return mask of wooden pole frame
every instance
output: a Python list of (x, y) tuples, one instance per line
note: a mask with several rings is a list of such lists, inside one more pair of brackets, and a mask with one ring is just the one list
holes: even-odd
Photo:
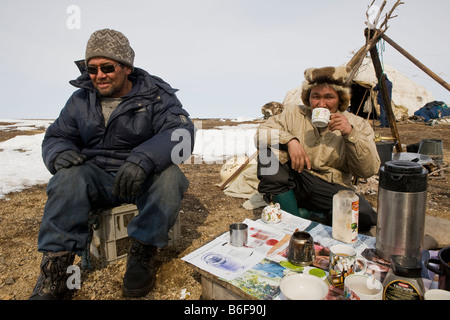
[(396, 147), (397, 152), (402, 152), (402, 148), (399, 134), (397, 129), (395, 116), (393, 112), (391, 102), (391, 98), (387, 92), (386, 81), (386, 76), (383, 71), (379, 57), (378, 50), (376, 46), (372, 46), (369, 51), (371, 56), (376, 75), (383, 101), (392, 135), (396, 139), (397, 143), (395, 147)]
[[(365, 29), (365, 35), (370, 41), (371, 45), (369, 50), (375, 70), (386, 111), (392, 134), (397, 141), (396, 148), (398, 152), (402, 152), (402, 148), (396, 125), (395, 117), (392, 110), (391, 99), (388, 94), (385, 82), (385, 75), (382, 69), (381, 63), (379, 59), (378, 51), (375, 45), (380, 39), (383, 39), (428, 75), (449, 91), (450, 91), (450, 85), (409, 53), (401, 47), (384, 33), (379, 30), (373, 30)], [(374, 35), (378, 39), (373, 39)]]
[(433, 79), (449, 91), (450, 91), (450, 85), (424, 65), (396, 43), (390, 38), (384, 34), (381, 34), (380, 37), (390, 44), (393, 47), (413, 63)]

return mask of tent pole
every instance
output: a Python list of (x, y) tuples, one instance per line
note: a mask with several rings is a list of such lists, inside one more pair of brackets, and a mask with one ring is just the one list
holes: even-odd
[(359, 112), (361, 107), (362, 107), (362, 105), (364, 102), (364, 100), (368, 91), (367, 87), (366, 89), (360, 104), (357, 110), (356, 114), (357, 116)]
[(387, 42), (412, 62), (423, 71), (432, 78), (449, 91), (450, 91), (450, 85), (447, 83), (441, 78), (429, 69), (419, 61), (406, 51), (402, 48), (396, 43), (394, 41), (384, 34), (379, 35)]
[[(378, 43), (379, 39), (373, 38), (367, 41), (365, 45), (361, 47), (348, 63), (345, 65), (352, 70), (345, 84), (350, 86), (350, 84), (354, 78), (366, 55), (370, 50), (372, 48)], [(366, 27), (365, 32), (366, 33), (368, 29)], [(377, 32), (378, 37), (379, 36), (379, 32)]]
[(379, 59), (378, 51), (376, 46), (373, 46), (369, 51), (371, 56), (377, 78), (379, 84), (382, 97), (386, 111), (387, 116), (390, 126), (391, 132), (393, 136), (397, 142), (396, 146), (397, 152), (402, 152), (402, 148), (400, 139), (397, 128), (396, 123), (395, 117), (392, 109), (391, 100), (387, 91), (385, 80), (385, 75), (382, 69), (381, 63)]

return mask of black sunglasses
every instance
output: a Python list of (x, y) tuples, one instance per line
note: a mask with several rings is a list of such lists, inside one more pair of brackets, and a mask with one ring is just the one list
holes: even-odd
[(116, 65), (109, 64), (98, 67), (92, 66), (87, 66), (87, 68), (86, 69), (89, 74), (95, 74), (95, 76), (98, 72), (98, 68), (99, 69), (105, 74), (115, 72), (115, 68), (121, 63), (117, 63)]

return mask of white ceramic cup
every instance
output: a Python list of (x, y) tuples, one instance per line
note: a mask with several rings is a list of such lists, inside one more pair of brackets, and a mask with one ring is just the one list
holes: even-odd
[(381, 282), (370, 276), (357, 274), (353, 274), (346, 277), (344, 281), (344, 296), (345, 300), (382, 300), (383, 287)]
[(450, 291), (445, 290), (441, 289), (431, 289), (427, 291), (426, 291), (424, 295), (425, 300), (450, 300)]
[(314, 108), (312, 111), (312, 124), (317, 127), (322, 128), (320, 127), (325, 127), (328, 125), (331, 113), (330, 112), (327, 108)]

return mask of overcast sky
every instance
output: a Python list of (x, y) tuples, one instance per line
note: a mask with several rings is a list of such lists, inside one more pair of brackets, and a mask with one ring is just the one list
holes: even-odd
[[(2, 45), (0, 64), (3, 75), (0, 79), (0, 118), (27, 119), (55, 119), (74, 89), (67, 81), (77, 78), (79, 73), (73, 61), (83, 59), (88, 38), (95, 30), (106, 28), (117, 29), (127, 36), (136, 54), (134, 65), (162, 78), (179, 90), (178, 97), (193, 118), (216, 118), (261, 117), (261, 106), (270, 101), (283, 101), (287, 91), (300, 85), (303, 80), (303, 71), (308, 67), (335, 66), (346, 63), (364, 43), (365, 13), (371, 0), (272, 0), (108, 0), (40, 0), (0, 0), (0, 38)], [(405, 4), (398, 8), (386, 34), (438, 75), (450, 84), (450, 44), (448, 30), (448, 15), (450, 11), (450, 0), (404, 0)], [(430, 90), (436, 99), (450, 103), (450, 93), (386, 43), (381, 60)], [(384, 13), (390, 9), (395, 1), (390, 0)]]

